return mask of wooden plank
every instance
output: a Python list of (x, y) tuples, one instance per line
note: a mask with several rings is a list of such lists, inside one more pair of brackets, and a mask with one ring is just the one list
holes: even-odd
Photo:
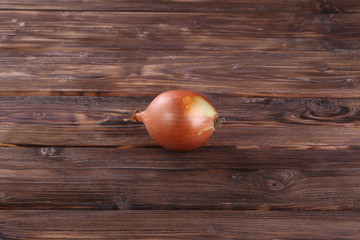
[(0, 9), (35, 10), (59, 10), (82, 11), (155, 11), (178, 12), (291, 12), (308, 11), (322, 13), (346, 13), (359, 12), (359, 6), (357, 0), (349, 0), (345, 1), (337, 0), (311, 0), (307, 1), (297, 0), (288, 1), (282, 0), (275, 1), (271, 0), (263, 0), (254, 2), (250, 0), (225, 0), (221, 1), (213, 0), (191, 0), (187, 1), (177, 0), (153, 0), (150, 5), (147, 0), (130, 1), (132, 0), (109, 0), (105, 1), (93, 0), (85, 0), (74, 2), (63, 0), (55, 0), (50, 2), (41, 0), (23, 1), (18, 0), (8, 1), (3, 0), (0, 5)]
[(0, 163), (0, 209), (108, 209), (157, 210), (161, 209), (186, 210), (196, 209), (201, 210), (229, 209), (274, 210), (359, 210), (360, 186), (360, 172), (359, 149), (331, 150), (299, 149), (241, 149), (221, 147), (204, 147), (192, 152), (184, 153), (171, 152), (158, 148), (125, 148), (121, 149), (97, 148), (1, 148)]
[(318, 97), (349, 98), (360, 97), (360, 59), (359, 54), (346, 52), (301, 51), (297, 52), (258, 52), (230, 51), (225, 53), (221, 51), (107, 51), (92, 49), (81, 49), (52, 48), (44, 50), (29, 49), (19, 50), (3, 50), (0, 68), (0, 95), (40, 95), (45, 96), (58, 95), (115, 96), (122, 96), (136, 93), (139, 95), (165, 91), (170, 89), (189, 88), (196, 91), (212, 93), (225, 93), (245, 97), (257, 96), (264, 97)]
[[(0, 97), (0, 143), (24, 146), (90, 146), (115, 147), (131, 145), (154, 147), (158, 145), (148, 136), (144, 125), (140, 123), (123, 122), (122, 119), (130, 116), (134, 109), (139, 108), (145, 110), (156, 94), (150, 92), (149, 95), (140, 96), (131, 93), (126, 97), (34, 97), (15, 96)], [(360, 133), (359, 124), (359, 99), (278, 98), (246, 98), (234, 97), (223, 94), (209, 94), (205, 92), (219, 113), (226, 121), (216, 132), (207, 144), (209, 146), (232, 146), (240, 148), (255, 147), (280, 147), (313, 148), (331, 146), (340, 148), (360, 145), (360, 141), (358, 137)]]
[(105, 239), (215, 239), (287, 239), (291, 240), (306, 239), (358, 239), (360, 235), (359, 212), (313, 212), (309, 211), (303, 212), (257, 212), (245, 211), (237, 212), (215, 211), (125, 211), (117, 211), (1, 211), (0, 222), (2, 229), (0, 237), (4, 239)]
[(116, 51), (125, 50), (214, 50), (279, 51), (287, 50), (296, 51), (312, 50), (321, 51), (336, 51), (357, 53), (360, 48), (359, 38), (360, 26), (360, 14), (332, 14), (266, 13), (261, 14), (257, 13), (176, 13), (96, 12), (69, 12), (15, 11), (5, 11), (0, 14), (0, 42), (2, 50), (22, 51), (31, 49), (39, 51), (56, 51), (61, 55), (63, 49), (91, 49)]

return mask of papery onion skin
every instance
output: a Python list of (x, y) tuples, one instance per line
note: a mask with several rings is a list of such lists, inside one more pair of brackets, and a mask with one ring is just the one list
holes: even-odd
[(210, 138), (214, 131), (218, 120), (218, 115), (212, 104), (201, 94), (190, 90), (171, 90), (158, 95), (150, 104), (144, 112), (135, 112), (133, 117), (128, 120), (140, 121), (144, 123), (150, 136), (159, 144), (165, 148), (175, 151), (187, 151), (195, 149), (203, 145)]

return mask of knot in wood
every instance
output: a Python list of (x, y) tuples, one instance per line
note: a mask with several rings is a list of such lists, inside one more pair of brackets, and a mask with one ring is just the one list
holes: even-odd
[(345, 12), (345, 10), (337, 6), (332, 5), (331, 3), (327, 2), (327, 0), (318, 0), (316, 6), (319, 11), (320, 14), (336, 14)]
[(288, 188), (288, 187), (294, 183), (294, 179), (296, 179), (297, 171), (291, 170), (275, 170), (273, 171), (265, 171), (261, 172), (261, 173), (256, 180), (258, 187), (262, 190), (269, 192), (279, 192), (283, 191)]
[(264, 178), (263, 180), (262, 178), (263, 189), (271, 191), (279, 191), (284, 189), (285, 187), (285, 182), (284, 184), (281, 180), (270, 178)]
[(349, 113), (350, 109), (349, 108), (344, 106), (340, 106), (335, 103), (328, 100), (318, 99), (314, 99), (309, 101), (308, 101), (306, 106), (307, 110), (306, 116), (310, 118), (315, 117), (335, 117), (344, 115)]
[(52, 156), (56, 153), (56, 149), (52, 147), (44, 147), (40, 149), (41, 154), (47, 156)]
[(345, 80), (345, 82), (347, 85), (351, 85), (355, 83), (355, 80), (351, 78), (349, 78)]
[(44, 113), (39, 112), (35, 112), (34, 114), (33, 112), (33, 119), (40, 119), (46, 116), (46, 114)]
[(18, 22), (18, 25), (19, 27), (23, 27), (27, 24), (25, 22), (21, 21), (22, 22)]

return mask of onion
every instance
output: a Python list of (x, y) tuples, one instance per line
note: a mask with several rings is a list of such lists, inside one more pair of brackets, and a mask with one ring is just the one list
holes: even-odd
[(212, 135), (218, 123), (219, 119), (217, 112), (211, 103), (202, 95), (196, 92), (188, 90), (172, 90), (160, 94), (150, 104), (145, 111), (136, 110), (131, 118), (123, 120), (127, 121), (130, 120), (144, 123), (150, 136), (159, 144), (165, 148), (176, 151), (188, 151), (199, 147), (205, 143)]

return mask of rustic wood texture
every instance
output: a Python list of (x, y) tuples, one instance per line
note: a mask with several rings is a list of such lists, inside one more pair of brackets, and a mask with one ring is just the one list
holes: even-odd
[[(215, 93), (243, 97), (304, 97), (321, 98), (325, 97), (340, 98), (360, 98), (360, 58), (358, 53), (338, 52), (316, 52), (312, 51), (288, 52), (253, 52), (231, 51), (226, 53), (215, 51), (201, 51), (197, 52), (185, 51), (105, 51), (90, 49), (60, 49), (53, 48), (46, 50), (7, 50), (2, 53), (0, 83), (0, 95), (65, 96), (83, 95), (88, 96), (140, 96), (145, 94), (154, 96), (159, 93), (169, 89), (188, 88), (205, 93)], [(27, 56), (23, 57), (19, 52)]]
[(128, 11), (145, 12), (149, 11), (160, 12), (238, 12), (236, 13), (248, 12), (308, 12), (329, 14), (334, 13), (351, 13), (360, 12), (360, 8), (357, 0), (297, 0), (285, 1), (263, 0), (258, 2), (250, 0), (190, 0), (186, 1), (180, 0), (153, 0), (150, 2), (146, 0), (130, 1), (132, 0), (87, 0), (77, 1), (75, 5), (71, 1), (65, 0), (44, 1), (40, 0), (24, 1), (18, 0), (2, 0), (0, 6), (0, 10), (43, 10), (88, 11)]
[(358, 161), (359, 149), (337, 150), (321, 150), (309, 149), (305, 150), (283, 149), (237, 149), (221, 147), (205, 147), (190, 153), (177, 153), (158, 148), (153, 149), (131, 148), (114, 149), (110, 148), (61, 148), (1, 148), (0, 191), (0, 209), (57, 209), (150, 210), (163, 209), (212, 210), (216, 209), (251, 210), (290, 210), (294, 209), (311, 210), (359, 210), (360, 188), (360, 162)]
[(173, 13), (99, 12), (69, 12), (17, 11), (6, 11), (1, 14), (1, 21), (2, 43), (3, 48), (15, 49), (54, 49), (60, 50), (64, 48), (110, 50), (114, 51), (125, 50), (244, 50), (252, 51), (275, 50), (305, 50), (347, 52), (358, 52), (360, 45), (358, 41), (360, 24), (360, 14), (328, 14), (268, 13), (245, 13), (241, 14), (233, 13)]
[[(221, 117), (226, 120), (206, 145), (211, 146), (232, 146), (236, 148), (263, 147), (319, 148), (328, 146), (342, 148), (360, 145), (359, 111), (360, 99), (328, 99), (306, 98), (244, 98), (228, 96), (224, 94), (209, 94), (208, 98), (213, 102)], [(156, 146), (155, 142), (149, 137), (144, 125), (140, 123), (125, 122), (121, 119), (131, 116), (133, 110), (139, 108), (144, 110), (154, 97), (152, 92), (141, 96), (123, 97), (50, 97), (16, 96), (0, 97), (0, 144), (4, 145), (35, 146), (76, 146), (115, 147), (131, 145), (144, 146)]]
[[(295, 239), (359, 239), (360, 167), (359, 155), (360, 147), (360, 5), (358, 0), (223, 0), (159, 0), (147, 1), (113, 0), (49, 1), (43, 0), (21, 1), (0, 0), (0, 240), (39, 239)], [(178, 153), (162, 149), (148, 135), (143, 124), (122, 121), (137, 108), (144, 110), (156, 95), (167, 90), (186, 88), (201, 92), (209, 98), (225, 121), (206, 145), (192, 152)]]
[(304, 97), (359, 97), (359, 80), (360, 65), (359, 50), (360, 14), (310, 14), (300, 15), (296, 12), (287, 14), (280, 13), (244, 14), (226, 13), (157, 13), (79, 12), (5, 11), (0, 14), (0, 34), (1, 58), (0, 95), (86, 95), (121, 96), (125, 94), (149, 91), (161, 92), (168, 89), (189, 87), (198, 91), (225, 93), (233, 93), (241, 96)]
[(223, 211), (121, 211), (66, 211), (0, 211), (0, 224), (5, 230), (0, 233), (0, 238), (8, 240), (29, 239), (142, 239), (217, 239), (231, 240), (236, 239), (286, 239), (290, 240), (307, 239), (317, 239), (321, 240), (336, 239), (356, 239), (360, 237), (360, 216), (358, 212), (307, 212), (296, 211), (260, 212), (244, 211), (240, 213)]

